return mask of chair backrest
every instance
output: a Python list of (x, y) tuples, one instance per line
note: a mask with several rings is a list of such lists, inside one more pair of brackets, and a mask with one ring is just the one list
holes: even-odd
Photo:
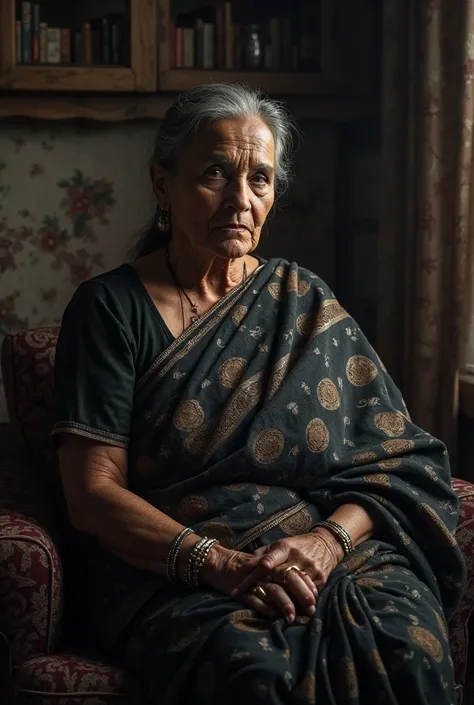
[(58, 325), (16, 332), (6, 336), (2, 344), (1, 365), (10, 423), (24, 441), (37, 471), (41, 472), (56, 500), (63, 504), (56, 453), (52, 439), (50, 435), (53, 423), (54, 362), (56, 345), (59, 331)]

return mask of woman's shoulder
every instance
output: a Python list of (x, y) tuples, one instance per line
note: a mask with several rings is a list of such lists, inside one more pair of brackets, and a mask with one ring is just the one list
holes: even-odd
[(93, 309), (106, 307), (118, 314), (126, 314), (136, 305), (138, 289), (135, 272), (129, 264), (124, 264), (112, 269), (101, 273), (81, 283), (75, 291), (70, 301), (68, 308), (80, 308), (85, 315)]
[(303, 281), (310, 285), (310, 287), (318, 291), (319, 295), (325, 298), (335, 298), (334, 294), (331, 288), (324, 279), (314, 272), (295, 261), (290, 261), (283, 258), (276, 258), (267, 261), (266, 264), (272, 267), (276, 275), (294, 280), (297, 286), (298, 282)]

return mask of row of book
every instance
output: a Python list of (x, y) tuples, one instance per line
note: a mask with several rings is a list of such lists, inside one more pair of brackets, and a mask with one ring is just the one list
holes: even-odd
[(273, 17), (254, 24), (246, 24), (233, 21), (232, 2), (223, 2), (213, 8), (178, 17), (175, 22), (170, 22), (170, 67), (227, 70), (256, 70), (293, 71), (318, 70), (320, 62), (320, 39), (318, 32), (320, 23), (314, 10), (310, 4), (299, 6), (283, 17)]
[(126, 65), (124, 18), (120, 15), (109, 15), (84, 23), (77, 28), (51, 26), (41, 19), (40, 4), (33, 4), (29, 1), (22, 1), (21, 6), (21, 19), (16, 19), (16, 62), (23, 65), (40, 64), (110, 65)]

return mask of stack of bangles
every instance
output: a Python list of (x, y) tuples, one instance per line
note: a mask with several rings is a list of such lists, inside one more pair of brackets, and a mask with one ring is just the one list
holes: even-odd
[[(201, 570), (212, 547), (219, 543), (215, 538), (201, 537), (192, 549), (185, 572), (185, 583), (190, 588), (197, 588), (199, 584)], [(179, 554), (185, 540), (188, 536), (194, 533), (191, 528), (183, 528), (174, 539), (169, 550), (165, 567), (167, 579), (171, 582), (177, 582), (177, 563)], [(354, 549), (350, 535), (342, 526), (331, 520), (327, 520), (317, 523), (314, 528), (318, 526), (324, 527), (332, 533), (342, 546), (345, 556)], [(283, 572), (283, 584), (286, 584), (292, 571), (295, 571), (303, 575), (308, 575), (296, 565), (290, 565)], [(253, 595), (262, 599), (266, 597), (265, 589), (261, 585), (257, 585), (252, 591)]]
[[(190, 588), (195, 588), (199, 586), (200, 572), (212, 547), (218, 543), (217, 539), (213, 539), (206, 537), (202, 537), (196, 543), (191, 552), (185, 572), (185, 583)], [(194, 532), (189, 528), (185, 528), (174, 538), (167, 556), (165, 569), (167, 579), (171, 582), (175, 582), (178, 580), (177, 573), (177, 562), (180, 551), (186, 538)]]

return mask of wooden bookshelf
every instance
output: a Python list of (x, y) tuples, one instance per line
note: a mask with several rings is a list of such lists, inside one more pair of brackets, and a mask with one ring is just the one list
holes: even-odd
[(146, 91), (155, 91), (157, 84), (157, 42), (156, 25), (157, 11), (156, 0), (129, 0), (129, 38), (129, 65), (90, 65), (50, 64), (24, 65), (17, 63), (16, 34), (17, 4), (14, 0), (0, 0), (0, 88), (21, 91)]
[[(320, 38), (320, 66), (318, 71), (258, 70), (248, 70), (241, 68), (234, 70), (191, 68), (175, 68), (171, 63), (173, 51), (173, 31), (172, 0), (158, 0), (159, 68), (158, 84), (160, 90), (179, 92), (200, 84), (210, 82), (242, 82), (262, 89), (271, 94), (284, 96), (289, 95), (340, 95), (343, 89), (342, 80), (342, 65), (339, 39), (337, 35), (336, 4), (334, 0), (319, 0), (321, 37)], [(192, 0), (183, 3), (191, 8)], [(288, 0), (287, 6), (291, 8), (292, 2)]]
[[(221, 0), (96, 0), (32, 0), (32, 6), (39, 3), (41, 8), (58, 7), (66, 24), (70, 15), (71, 22), (116, 5), (127, 11), (126, 60), (119, 64), (25, 63), (18, 53), (18, 13), (22, 0), (0, 0), (0, 118), (28, 116), (49, 119), (64, 119), (76, 117), (113, 121), (141, 118), (161, 118), (176, 93), (206, 82), (242, 82), (259, 88), (273, 96), (285, 99), (298, 118), (306, 119), (316, 118), (343, 121), (355, 119), (376, 109), (377, 98), (372, 91), (366, 67), (375, 64), (373, 60), (360, 61), (366, 55), (367, 37), (375, 35), (367, 21), (367, 13), (372, 12), (373, 0), (352, 0), (348, 6), (338, 0), (313, 0), (321, 10), (317, 28), (318, 66), (314, 69), (296, 70), (259, 68), (253, 71), (246, 68), (175, 68), (173, 51), (173, 22), (176, 18), (176, 4), (186, 12), (205, 6), (223, 4)], [(295, 0), (275, 0), (280, 9), (286, 5), (291, 10)], [(251, 7), (270, 6), (270, 0), (260, 0)], [(236, 7), (251, 0), (234, 0)]]

